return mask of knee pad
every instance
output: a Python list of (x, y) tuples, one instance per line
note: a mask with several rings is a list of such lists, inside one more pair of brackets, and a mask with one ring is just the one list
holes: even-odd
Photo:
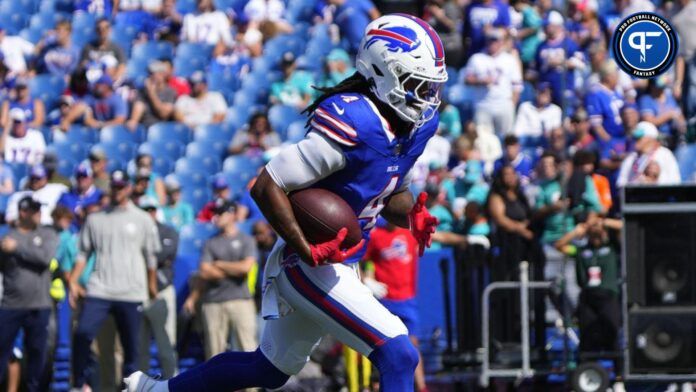
[(385, 343), (377, 348), (370, 354), (369, 358), (375, 365), (382, 374), (394, 373), (413, 374), (414, 371), (418, 364), (419, 358), (418, 352), (406, 335), (400, 335), (390, 339)]

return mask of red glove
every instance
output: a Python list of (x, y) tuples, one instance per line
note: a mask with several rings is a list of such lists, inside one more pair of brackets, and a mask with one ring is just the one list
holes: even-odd
[(432, 241), (431, 236), (438, 224), (438, 220), (428, 212), (425, 206), (425, 202), (427, 198), (427, 194), (425, 192), (421, 192), (408, 216), (409, 220), (410, 228), (412, 234), (419, 244), (419, 255), (422, 256), (426, 247), (430, 247)]
[(334, 239), (320, 244), (310, 245), (312, 260), (313, 263), (307, 263), (313, 267), (334, 263), (341, 263), (355, 254), (364, 246), (364, 239), (362, 240), (356, 245), (348, 249), (342, 250), (339, 248), (346, 236), (348, 231), (346, 227), (340, 229)]

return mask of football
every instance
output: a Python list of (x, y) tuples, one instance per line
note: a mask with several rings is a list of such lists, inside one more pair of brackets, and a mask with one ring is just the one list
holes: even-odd
[(295, 217), (309, 243), (316, 244), (332, 240), (341, 228), (346, 227), (349, 231), (342, 245), (347, 248), (359, 243), (362, 238), (361, 230), (356, 216), (351, 207), (339, 196), (327, 190), (321, 189), (310, 188), (289, 193), (289, 197)]

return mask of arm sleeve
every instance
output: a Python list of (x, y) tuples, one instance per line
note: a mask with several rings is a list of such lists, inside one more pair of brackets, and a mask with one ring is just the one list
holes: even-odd
[(157, 259), (156, 254), (161, 251), (161, 244), (157, 227), (152, 220), (147, 217), (145, 221), (145, 225), (144, 227), (145, 231), (144, 235), (146, 236), (143, 246), (143, 253), (148, 269), (157, 269)]
[(243, 254), (244, 258), (252, 258), (257, 261), (258, 261), (258, 251), (256, 242), (254, 238), (252, 237), (247, 237), (244, 241), (244, 245)]
[(210, 262), (214, 261), (214, 259), (212, 253), (210, 249), (210, 241), (208, 241), (204, 244), (201, 256), (201, 263), (206, 262)]
[(280, 151), (266, 166), (266, 170), (277, 185), (287, 192), (304, 188), (320, 180), (341, 169), (345, 166), (345, 158), (341, 149), (337, 144), (317, 132), (313, 131), (308, 134), (306, 138), (294, 145), (289, 146)]
[(398, 193), (407, 190), (410, 186), (412, 182), (414, 174), (414, 168), (411, 168), (405, 175), (401, 185), (394, 193)]

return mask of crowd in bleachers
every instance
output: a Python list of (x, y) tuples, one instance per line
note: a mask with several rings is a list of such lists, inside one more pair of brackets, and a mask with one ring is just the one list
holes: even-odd
[[(132, 185), (130, 199), (160, 222), (176, 229), (178, 240), (177, 272), (171, 281), (186, 312), (195, 313), (194, 300), (206, 295), (188, 276), (197, 270), (206, 239), (218, 230), (227, 230), (218, 217), (231, 212), (241, 232), (258, 241), (260, 265), (273, 239), (248, 191), (259, 169), (283, 146), (301, 140), (307, 131), (303, 109), (319, 95), (315, 87), (332, 87), (355, 72), (353, 59), (367, 23), (381, 14), (370, 0), (0, 0), (0, 123), (2, 127), (0, 174), (0, 202), (5, 232), (31, 220), (22, 214), (35, 208), (26, 197), (40, 203), (40, 224), (54, 226), (64, 244), (75, 243), (87, 216), (108, 206), (113, 195), (114, 173), (123, 173)], [(440, 109), (440, 127), (416, 165), (412, 189), (428, 193), (428, 208), (440, 221), (434, 245), (463, 249), (473, 244), (486, 248), (494, 260), (493, 280), (515, 279), (516, 261), (544, 259), (546, 267), (536, 278), (566, 276), (571, 281), (570, 304), (589, 283), (575, 276), (575, 267), (561, 272), (563, 254), (574, 255), (594, 239), (604, 244), (609, 231), (618, 229), (620, 188), (628, 184), (673, 184), (696, 181), (696, 1), (600, 0), (427, 0), (417, 12), (441, 35), (446, 52), (448, 79)], [(671, 19), (682, 40), (675, 67), (651, 81), (632, 78), (615, 66), (609, 42), (619, 20), (637, 10), (654, 11)], [(70, 279), (76, 255), (59, 255), (56, 277), (86, 285), (86, 280)], [(496, 338), (509, 338), (515, 333), (510, 323), (501, 323)], [(55, 302), (61, 302), (70, 288), (52, 291)]]

